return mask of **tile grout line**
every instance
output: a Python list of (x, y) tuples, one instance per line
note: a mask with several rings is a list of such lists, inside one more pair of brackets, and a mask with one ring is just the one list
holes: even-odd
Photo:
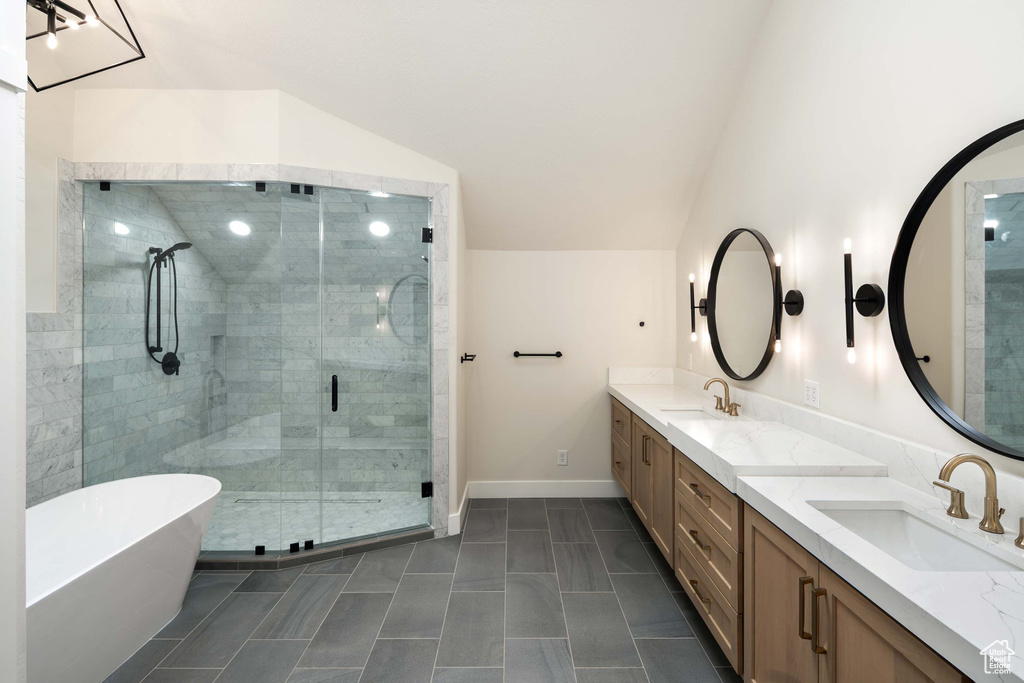
[[(449, 595), (449, 599), (446, 606), (445, 613), (442, 623), (441, 635), (438, 639), (438, 648), (435, 654), (435, 660), (431, 675), (431, 683), (432, 683), (436, 675), (437, 665), (442, 641), (449, 611), (452, 595), (454, 591), (450, 590)], [(454, 586), (454, 579), (458, 566), (458, 562), (461, 556), (462, 542), (461, 537), (466, 528), (462, 528), (460, 535), (459, 552), (457, 553), (456, 564), (452, 572), (453, 580), (452, 586)], [(467, 522), (468, 520), (469, 512), (472, 508), (467, 508)]]
[(505, 552), (502, 570), (503, 576), (502, 575), (504, 589), (503, 596), (503, 606), (502, 625), (503, 629), (502, 646), (502, 682), (504, 682), (507, 663), (506, 659), (507, 655), (507, 626), (508, 612), (507, 608), (508, 596), (507, 574), (508, 550), (508, 528), (510, 512), (510, 505), (506, 509), (505, 542)]
[(222, 676), (226, 670), (249, 641), (253, 633), (255, 633), (284, 596), (287, 591), (281, 593), (276, 601), (270, 607), (265, 615), (249, 634), (238, 649), (232, 656), (224, 667), (221, 668), (221, 673), (214, 679), (214, 683)]
[[(369, 662), (370, 657), (377, 644), (380, 639), (380, 634), (393, 605), (401, 584), (404, 579), (406, 574), (406, 570), (411, 562), (412, 556), (415, 550), (415, 544), (404, 566), (398, 583), (393, 591), (391, 600), (385, 614), (366, 659), (363, 664), (358, 681), (361, 681), (363, 676), (365, 675), (366, 667)], [(440, 638), (438, 638), (438, 650), (440, 643)]]
[[(182, 638), (178, 639), (178, 645), (171, 649), (157, 664), (153, 666), (147, 674), (140, 680), (143, 681), (151, 675), (157, 668), (161, 668), (160, 666), (177, 648), (179, 646), (197, 629), (205, 622), (214, 611), (218, 608), (235, 592), (234, 589), (241, 585), (252, 573), (250, 570), (235, 587), (205, 615), (203, 619), (202, 619)], [(151, 640), (155, 639), (155, 637), (150, 639)], [(189, 583), (191, 584), (191, 580)]]
[(549, 546), (552, 553), (552, 562), (555, 567), (555, 580), (559, 593), (558, 597), (561, 605), (566, 636), (567, 646), (570, 657), (570, 661), (573, 671), (573, 680), (577, 681), (575, 659), (571, 642), (571, 637), (569, 632), (564, 600), (561, 589), (559, 575), (557, 571), (557, 564), (554, 558), (554, 545), (552, 540), (550, 531), (551, 525), (547, 506), (545, 500), (545, 517), (548, 524)]
[[(609, 576), (609, 582), (612, 583), (612, 592), (615, 596), (616, 602), (620, 609), (620, 613), (622, 616), (631, 640), (640, 663), (640, 667), (644, 670), (645, 675), (650, 681), (650, 677), (646, 671), (646, 667), (640, 653), (627, 618), (622, 607), (621, 601)], [(607, 574), (607, 564), (599, 546), (596, 542), (596, 534), (595, 536), (595, 545), (597, 545), (598, 553)], [(588, 521), (588, 524), (591, 528), (592, 534), (594, 530), (589, 517), (589, 513), (584, 505), (583, 509)], [(623, 510), (622, 514), (628, 523), (632, 529), (632, 525)], [(621, 504), (617, 503), (617, 499), (614, 499), (619, 506), (621, 512)], [(633, 534), (636, 534), (635, 529)]]
[[(366, 553), (363, 553), (360, 557), (352, 571), (343, 582), (341, 590), (329, 609), (325, 613), (323, 618), (315, 630), (306, 647), (300, 655), (289, 675), (289, 679), (293, 675), (302, 659), (306, 654), (311, 644), (318, 634), (330, 613), (334, 608), (340, 598), (344, 593), (344, 589), (355, 573), (362, 561)], [(300, 576), (307, 576), (305, 568)], [(313, 574), (309, 574), (309, 576), (318, 576)]]

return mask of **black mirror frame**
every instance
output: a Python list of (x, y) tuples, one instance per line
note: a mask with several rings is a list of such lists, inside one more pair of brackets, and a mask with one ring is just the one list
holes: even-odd
[(934, 413), (961, 435), (985, 449), (1019, 460), (1024, 460), (1024, 454), (997, 441), (971, 426), (952, 410), (932, 387), (921, 368), (910, 339), (905, 313), (905, 278), (914, 240), (923, 220), (934, 201), (947, 184), (972, 160), (993, 145), (1016, 133), (1024, 131), (1024, 120), (1019, 120), (988, 133), (966, 147), (943, 166), (924, 188), (913, 204), (903, 224), (896, 242), (890, 267), (888, 290), (890, 325), (895, 346), (902, 366), (915, 389)]
[[(763, 373), (774, 354), (775, 332), (778, 326), (779, 307), (775, 304), (779, 299), (779, 289), (781, 285), (776, 276), (775, 261), (775, 254), (768, 240), (758, 230), (747, 228), (737, 228), (729, 233), (723, 240), (716, 253), (712, 266), (707, 297), (707, 323), (713, 352), (718, 363), (724, 372), (733, 380), (744, 381), (755, 379)], [(772, 324), (767, 336), (765, 352), (756, 368), (747, 376), (740, 375), (730, 366), (721, 347), (716, 320), (717, 289), (721, 266), (732, 242), (745, 233), (752, 235), (759, 243), (766, 257), (772, 284)]]

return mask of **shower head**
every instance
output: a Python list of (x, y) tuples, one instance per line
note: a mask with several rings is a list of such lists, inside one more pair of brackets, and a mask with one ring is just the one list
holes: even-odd
[(182, 243), (177, 243), (162, 253), (167, 255), (179, 250), (186, 250), (192, 247), (192, 244), (187, 242), (180, 242)]
[(150, 252), (156, 254), (155, 260), (161, 261), (166, 257), (173, 255), (174, 251), (186, 250), (192, 247), (192, 243), (184, 242), (174, 244), (171, 248), (161, 251), (157, 247), (150, 248)]

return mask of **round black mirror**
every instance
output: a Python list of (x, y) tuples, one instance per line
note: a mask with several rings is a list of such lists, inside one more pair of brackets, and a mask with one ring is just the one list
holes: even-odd
[(905, 219), (894, 251), (889, 278), (890, 324), (901, 363), (916, 390), (934, 412), (959, 433), (983, 447), (1016, 459), (1024, 459), (1024, 121), (1017, 121), (981, 137), (946, 163), (924, 188)]
[(775, 258), (771, 245), (758, 230), (739, 228), (729, 233), (718, 248), (712, 265), (707, 300), (707, 317), (711, 345), (718, 364), (729, 377), (736, 380), (749, 380), (758, 377), (768, 365), (773, 354), (777, 309), (777, 284), (774, 265)]

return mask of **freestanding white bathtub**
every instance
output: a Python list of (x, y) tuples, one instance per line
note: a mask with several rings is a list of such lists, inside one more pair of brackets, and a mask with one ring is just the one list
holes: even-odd
[(30, 683), (72, 682), (99, 683), (179, 613), (221, 485), (215, 478), (188, 474), (165, 474), (125, 479), (79, 489), (26, 510), (27, 668)]

